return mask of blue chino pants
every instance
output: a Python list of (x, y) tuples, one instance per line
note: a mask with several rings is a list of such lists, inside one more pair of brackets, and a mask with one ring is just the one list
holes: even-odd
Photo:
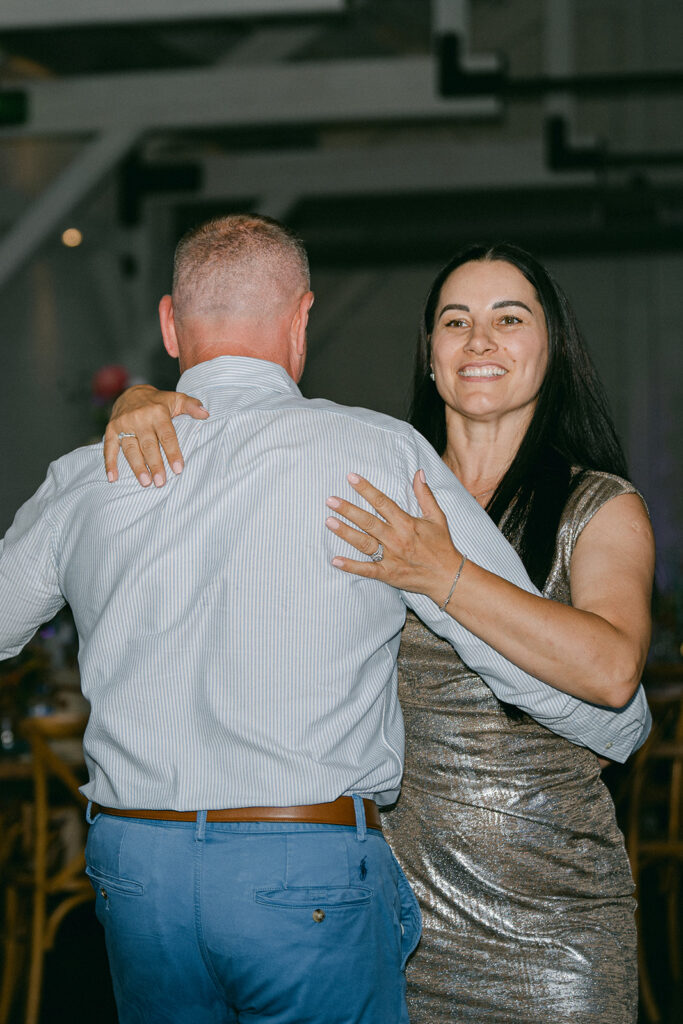
[(361, 802), (357, 801), (357, 827), (301, 823), (206, 823), (206, 812), (199, 812), (197, 822), (165, 822), (97, 815), (90, 829), (86, 849), (87, 871), (96, 893), (96, 913), (104, 929), (120, 1024), (214, 1024), (267, 1021), (271, 1024), (405, 1024), (408, 1020), (405, 999), (405, 961), (420, 937), (420, 913), (415, 896), (380, 832), (366, 829)]

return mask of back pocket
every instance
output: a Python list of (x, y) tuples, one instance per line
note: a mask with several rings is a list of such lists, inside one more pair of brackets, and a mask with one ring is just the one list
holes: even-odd
[(144, 892), (144, 886), (140, 882), (109, 874), (96, 869), (88, 865), (86, 868), (86, 873), (90, 879), (96, 891), (112, 891), (132, 895), (142, 895)]
[(308, 910), (320, 908), (326, 911), (331, 911), (369, 904), (372, 898), (372, 890), (364, 887), (333, 886), (323, 887), (294, 887), (256, 890), (254, 894), (256, 902), (263, 905), (294, 910)]

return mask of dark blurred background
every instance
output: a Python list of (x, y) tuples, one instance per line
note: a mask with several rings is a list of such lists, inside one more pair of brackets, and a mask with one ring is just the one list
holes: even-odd
[[(0, 322), (5, 363), (0, 378), (0, 535), (43, 478), (49, 460), (101, 434), (110, 400), (128, 380), (174, 386), (177, 368), (163, 352), (156, 317), (157, 298), (169, 288), (172, 251), (181, 232), (212, 214), (247, 209), (275, 216), (299, 232), (310, 249), (315, 297), (303, 393), (406, 415), (416, 328), (426, 287), (441, 263), (465, 242), (507, 240), (521, 243), (547, 263), (570, 295), (605, 384), (636, 482), (648, 501), (658, 541), (658, 584), (653, 663), (681, 666), (683, 639), (682, 487), (683, 175), (683, 5), (680, 0), (57, 0), (2, 0), (0, 7)], [(653, 880), (651, 907), (670, 883)], [(620, 799), (628, 789), (622, 779), (613, 785)]]

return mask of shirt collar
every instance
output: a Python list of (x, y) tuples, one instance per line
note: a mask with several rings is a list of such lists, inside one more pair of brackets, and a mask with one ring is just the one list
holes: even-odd
[(179, 379), (176, 390), (194, 395), (215, 387), (228, 386), (254, 387), (301, 396), (301, 391), (283, 367), (272, 362), (256, 358), (237, 356), (220, 356), (197, 364), (184, 372)]

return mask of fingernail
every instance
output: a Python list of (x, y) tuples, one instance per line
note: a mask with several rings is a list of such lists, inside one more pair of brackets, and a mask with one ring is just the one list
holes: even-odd
[(109, 482), (114, 482), (114, 476), (113, 472), (109, 471), (107, 474), (107, 478)]
[(419, 478), (422, 483), (426, 483), (426, 477), (424, 471), (425, 470), (420, 469), (418, 473)]
[(360, 478), (357, 474), (353, 473), (349, 473), (347, 477), (348, 481), (353, 484), (356, 484), (360, 482)]
[(139, 478), (139, 480), (142, 486), (148, 486), (152, 483), (151, 478), (147, 473), (142, 473)]
[(174, 473), (177, 475), (181, 473), (183, 469), (183, 463), (180, 461), (173, 462), (171, 467)]
[(154, 483), (156, 487), (160, 487), (164, 485), (164, 477), (160, 473), (154, 474)]
[(338, 530), (340, 525), (338, 521), (332, 517), (328, 517), (325, 522), (328, 527), (333, 530)]
[(341, 503), (339, 499), (335, 497), (330, 497), (326, 500), (326, 504), (330, 507), (334, 508), (338, 508)]
[(343, 567), (343, 562), (341, 558), (333, 558), (331, 564), (337, 567)]

